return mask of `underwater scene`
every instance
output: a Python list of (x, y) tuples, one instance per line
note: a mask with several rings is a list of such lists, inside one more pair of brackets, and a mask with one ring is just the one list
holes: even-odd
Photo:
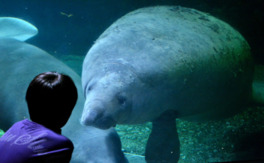
[(175, 163), (264, 162), (264, 34), (264, 0), (258, 0), (69, 0), (62, 1), (57, 0), (0, 0), (0, 138), (15, 123), (24, 119), (29, 119), (25, 97), (26, 90), (30, 82), (37, 74), (47, 71), (57, 71), (69, 75), (74, 81), (78, 91), (78, 101), (67, 124), (62, 129), (62, 134), (73, 142), (74, 148), (71, 163)]

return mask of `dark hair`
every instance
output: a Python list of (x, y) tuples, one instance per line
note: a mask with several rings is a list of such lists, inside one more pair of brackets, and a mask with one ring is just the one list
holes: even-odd
[(46, 72), (38, 75), (32, 80), (27, 90), (26, 99), (31, 120), (38, 123), (43, 125), (49, 128), (60, 128), (64, 126), (68, 120), (75, 105), (78, 97), (77, 90), (72, 80), (69, 76), (55, 72)]

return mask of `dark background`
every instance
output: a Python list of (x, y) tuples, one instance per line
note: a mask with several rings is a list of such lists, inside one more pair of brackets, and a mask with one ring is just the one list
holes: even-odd
[[(264, 64), (264, 26), (263, 22), (264, 14), (264, 0), (63, 0), (0, 0), (0, 16), (10, 16), (24, 19), (35, 25), (39, 30), (39, 34), (35, 37), (27, 41), (45, 50), (54, 55), (72, 54), (77, 55), (85, 55), (96, 39), (104, 30), (116, 20), (130, 11), (143, 7), (157, 5), (180, 5), (185, 7), (189, 7), (197, 9), (201, 11), (207, 12), (225, 21), (230, 24), (242, 34), (250, 44), (256, 62)], [(71, 18), (60, 13), (72, 14)]]

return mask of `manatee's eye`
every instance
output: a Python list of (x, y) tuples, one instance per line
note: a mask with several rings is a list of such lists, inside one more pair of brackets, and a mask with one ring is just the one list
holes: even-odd
[(127, 100), (125, 96), (121, 95), (118, 95), (117, 98), (119, 104), (124, 105), (125, 104)]
[(90, 91), (94, 88), (93, 87), (91, 84), (88, 88), (88, 91)]
[(94, 87), (94, 85), (90, 84), (91, 85), (87, 85), (86, 92), (89, 93)]

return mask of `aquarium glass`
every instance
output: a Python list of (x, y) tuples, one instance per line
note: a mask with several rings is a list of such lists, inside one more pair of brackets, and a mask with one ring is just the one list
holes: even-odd
[[(177, 0), (69, 0), (65, 1), (57, 0), (0, 0), (0, 17), (12, 17), (21, 19), (31, 23), (38, 29), (38, 34), (27, 40), (25, 42), (33, 45), (45, 51), (63, 62), (73, 70), (81, 77), (83, 61), (88, 51), (96, 44), (99, 37), (107, 28), (117, 20), (129, 12), (145, 7), (164, 5), (180, 6), (201, 11), (217, 18), (227, 23), (240, 33), (245, 39), (249, 45), (251, 54), (254, 61), (254, 65), (260, 65), (264, 64), (264, 53), (263, 49), (264, 43), (263, 37), (264, 21), (263, 0), (252, 0), (248, 1), (242, 0)], [(214, 118), (211, 120), (192, 121), (179, 116), (175, 112), (175, 123), (180, 144), (180, 148), (179, 163), (220, 162), (245, 161), (264, 161), (264, 109), (263, 105), (250, 103), (246, 107), (245, 105), (243, 110), (234, 114), (228, 113), (226, 118)], [(120, 137), (122, 145), (122, 150), (131, 163), (141, 163), (146, 162), (144, 157), (148, 139), (152, 129), (152, 118), (147, 121), (136, 124), (117, 124), (115, 128)], [(153, 77), (148, 73), (141, 76), (148, 85), (150, 92), (145, 92), (141, 90), (142, 100), (144, 100), (144, 94), (159, 93), (159, 91), (152, 91), (151, 87), (156, 84), (162, 84), (162, 80), (156, 80), (156, 76)], [(254, 81), (258, 80), (258, 84), (256, 88), (260, 93), (256, 95), (261, 102), (261, 98), (264, 92), (263, 79), (262, 75), (264, 71), (259, 70), (255, 72)], [(155, 64), (159, 61), (159, 57), (155, 57), (153, 65), (146, 61), (145, 65), (135, 71), (149, 67), (153, 71), (150, 73), (156, 73), (156, 69), (165, 66), (161, 63)], [(110, 51), (123, 45), (130, 45), (137, 47), (143, 45), (132, 42), (127, 38), (123, 43), (112, 46), (108, 49), (102, 49), (102, 51)], [(189, 98), (181, 98), (181, 94), (175, 101), (188, 100), (184, 102), (189, 106), (195, 98), (191, 91), (185, 95)], [(167, 37), (171, 34), (164, 29), (154, 37), (152, 41), (159, 41), (159, 38)], [(8, 110), (8, 106), (2, 104), (3, 99), (0, 99), (0, 117), (5, 117), (6, 112), (3, 110)], [(166, 55), (172, 55), (168, 44), (160, 43)], [(204, 68), (204, 73), (216, 66), (212, 63), (204, 66), (204, 59), (200, 63)], [(191, 78), (192, 85), (199, 82), (204, 76), (197, 75)], [(182, 48), (183, 54), (191, 52), (188, 48), (192, 43), (184, 43), (188, 46)], [(169, 148), (173, 142), (163, 146), (158, 151), (162, 152)], [(204, 83), (205, 89), (210, 89), (211, 82), (217, 82), (208, 80), (208, 83)], [(182, 81), (188, 83), (189, 79), (183, 78), (187, 73), (181, 73)], [(227, 52), (223, 49), (222, 54), (229, 53), (240, 53), (240, 51)], [(175, 38), (172, 42), (177, 42), (176, 46), (180, 45), (179, 39)], [(208, 50), (214, 51), (214, 49), (201, 49), (202, 54)], [(164, 97), (161, 95), (158, 97), (170, 100), (173, 101), (170, 97)], [(161, 153), (157, 152), (155, 157), (163, 157)], [(179, 64), (188, 64), (189, 60), (183, 61)], [(234, 64), (242, 64), (234, 61), (238, 58), (233, 58)], [(1, 129), (0, 131), (0, 137), (5, 133)], [(133, 60), (131, 59), (121, 64), (126, 64)], [(230, 72), (230, 74), (235, 76), (240, 74)], [(0, 121), (0, 129), (4, 123), (4, 121)], [(0, 24), (0, 30), (4, 27), (5, 24)], [(185, 88), (180, 88), (176, 91), (184, 91)], [(239, 103), (245, 102), (236, 97)], [(212, 26), (217, 33), (218, 27)], [(5, 76), (0, 76), (0, 80), (4, 80)], [(227, 84), (231, 92), (233, 87)], [(0, 71), (7, 71), (4, 66)], [(7, 96), (0, 93), (0, 98)], [(228, 95), (226, 101), (233, 97)], [(157, 138), (156, 143), (163, 142)], [(190, 67), (190, 72), (196, 68)], [(118, 102), (123, 100), (121, 95)], [(4, 34), (0, 32), (0, 39)], [(158, 47), (149, 47), (153, 50)], [(152, 84), (152, 81), (161, 82)], [(151, 101), (156, 103), (157, 98)], [(145, 36), (140, 36), (139, 41)], [(15, 104), (17, 99), (12, 99)], [(202, 15), (200, 19), (206, 19)], [(228, 68), (223, 72), (229, 72)], [(217, 91), (222, 92), (221, 87)], [(7, 84), (0, 88), (7, 87)], [(206, 99), (201, 99), (202, 103)], [(214, 60), (221, 59), (221, 55), (220, 57)], [(10, 94), (16, 91), (12, 90)], [(194, 55), (191, 60), (195, 59)], [(115, 30), (119, 30), (117, 26)], [(171, 67), (170, 71), (175, 67)], [(173, 162), (177, 161), (173, 158)], [(0, 51), (0, 54), (5, 51)], [(144, 54), (149, 52), (144, 51)], [(127, 47), (120, 48), (126, 49)], [(130, 42), (126, 44), (124, 42)]]

